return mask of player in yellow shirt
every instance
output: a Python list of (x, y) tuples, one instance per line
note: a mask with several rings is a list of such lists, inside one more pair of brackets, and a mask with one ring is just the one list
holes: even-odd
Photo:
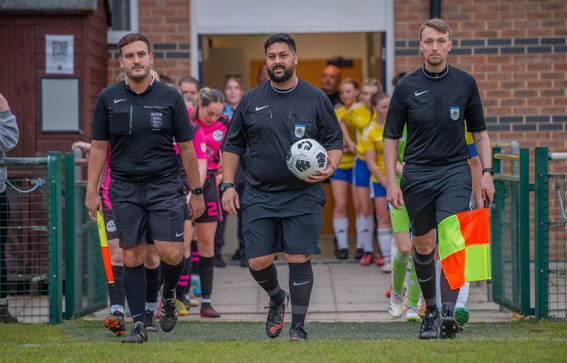
[(386, 187), (385, 169), (383, 155), (383, 127), (387, 112), (390, 100), (384, 92), (380, 92), (371, 97), (371, 102), (372, 108), (376, 116), (365, 129), (360, 144), (363, 150), (367, 166), (371, 174), (370, 197), (374, 202), (374, 209), (377, 221), (377, 231), (378, 241), (384, 262), (381, 270), (386, 273), (391, 272), (391, 248), (393, 241), (393, 233), (390, 215), (386, 198)]
[(360, 93), (358, 81), (353, 78), (345, 78), (340, 85), (340, 95), (342, 106), (334, 110), (338, 120), (342, 120), (341, 127), (345, 136), (343, 143), (343, 157), (337, 169), (335, 176), (330, 179), (330, 183), (333, 202), (333, 225), (335, 236), (337, 243), (337, 255), (338, 259), (348, 259), (348, 231), (349, 223), (347, 213), (348, 209), (349, 187), (352, 188), (352, 198), (356, 215), (361, 207), (356, 195), (353, 185), (353, 170), (355, 155), (354, 145), (352, 145), (347, 141), (356, 137), (356, 130), (349, 118), (348, 124), (343, 120), (348, 113), (348, 111), (356, 101)]
[(356, 155), (354, 169), (354, 184), (360, 203), (360, 211), (357, 217), (357, 254), (354, 258), (360, 258), (361, 265), (371, 265), (373, 258), (374, 214), (373, 202), (370, 198), (370, 178), (371, 174), (366, 164), (365, 159), (364, 152), (360, 144), (362, 133), (366, 127), (374, 117), (371, 106), (371, 97), (382, 90), (381, 84), (375, 79), (367, 79), (362, 86), (361, 99), (362, 103), (353, 105), (347, 117), (349, 121), (353, 124), (357, 131)]

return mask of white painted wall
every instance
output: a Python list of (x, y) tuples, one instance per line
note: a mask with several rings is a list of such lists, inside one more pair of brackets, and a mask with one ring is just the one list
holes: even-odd
[[(291, 34), (312, 33), (387, 32), (387, 38), (389, 42), (387, 46), (387, 76), (390, 80), (394, 75), (394, 46), (393, 42), (394, 22), (394, 0), (358, 0), (354, 1), (336, 0), (288, 0), (284, 2), (272, 0), (248, 0), (244, 1), (226, 0), (191, 0), (191, 47), (192, 57), (192, 73), (197, 75), (200, 56), (198, 52), (198, 34), (204, 35), (221, 34), (271, 34), (279, 32), (286, 32)], [(256, 55), (251, 55), (251, 59), (255, 59)], [(298, 53), (303, 52), (300, 46)], [(330, 48), (333, 43), (327, 43)], [(262, 45), (258, 48), (262, 51)]]

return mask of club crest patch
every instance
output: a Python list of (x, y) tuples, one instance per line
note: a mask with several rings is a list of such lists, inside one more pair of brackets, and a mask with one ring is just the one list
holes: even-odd
[(151, 113), (151, 125), (153, 129), (160, 129), (162, 125), (162, 114), (160, 113)]
[(115, 221), (111, 220), (106, 224), (106, 230), (109, 232), (114, 232), (116, 231), (116, 227), (114, 222)]
[(299, 124), (295, 124), (295, 136), (298, 138), (302, 138), (304, 135), (305, 137), (305, 125)]
[(452, 120), (456, 121), (457, 120), (459, 119), (460, 112), (460, 108), (458, 107), (450, 107), (450, 113)]
[(213, 132), (213, 139), (218, 142), (219, 141), (221, 141), (224, 135), (223, 131), (219, 130), (217, 130)]

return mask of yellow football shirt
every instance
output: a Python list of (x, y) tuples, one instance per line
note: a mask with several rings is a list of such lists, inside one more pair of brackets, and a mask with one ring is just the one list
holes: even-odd
[[(385, 172), (385, 167), (383, 155), (383, 127), (379, 125), (375, 122), (371, 122), (365, 129), (362, 135), (360, 144), (363, 151), (371, 150), (375, 150), (376, 154), (376, 163), (379, 168), (385, 177), (386, 173)], [(370, 179), (374, 182), (378, 182), (378, 181), (373, 174)]]

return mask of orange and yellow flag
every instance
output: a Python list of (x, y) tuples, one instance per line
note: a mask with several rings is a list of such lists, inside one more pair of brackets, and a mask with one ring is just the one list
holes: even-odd
[(109, 249), (104, 220), (103, 216), (102, 216), (99, 211), (96, 212), (97, 220), (97, 225), (99, 236), (103, 261), (107, 278), (109, 284), (113, 284), (114, 280)]
[(491, 279), (490, 250), (489, 225), (489, 220), (488, 207), (461, 213), (448, 217), (439, 223), (438, 227), (439, 241), (439, 251), (442, 267), (451, 289), (456, 289), (462, 287), (466, 281), (474, 281), (487, 280)]

